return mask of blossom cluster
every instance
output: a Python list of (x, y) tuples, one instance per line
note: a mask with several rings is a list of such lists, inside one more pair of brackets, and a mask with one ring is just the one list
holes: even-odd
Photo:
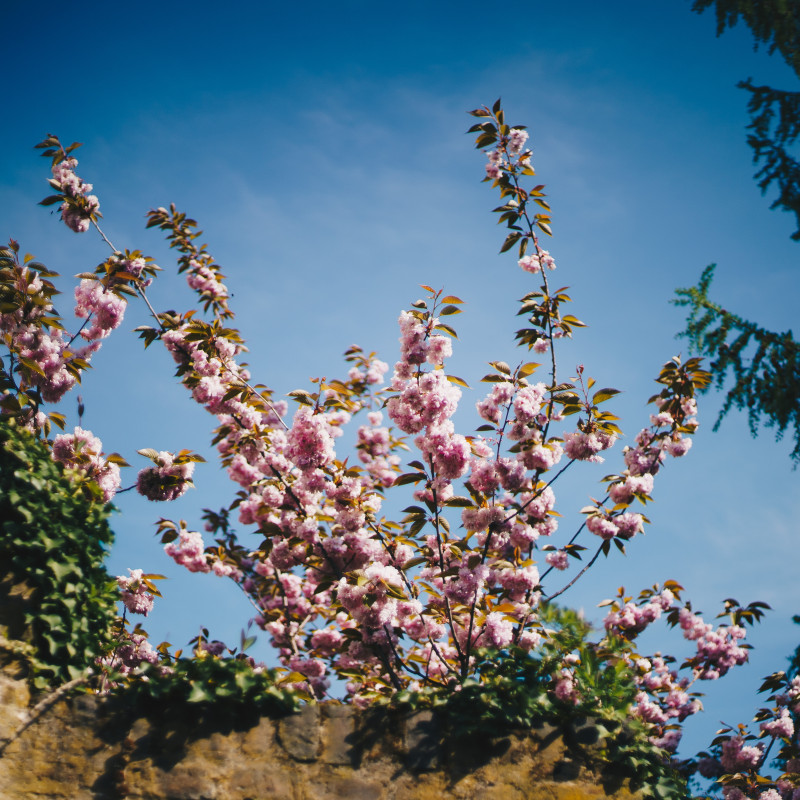
[(143, 571), (139, 569), (135, 570), (128, 569), (129, 577), (117, 576), (117, 584), (120, 589), (122, 602), (129, 612), (146, 616), (152, 610), (154, 603), (154, 595), (148, 590), (147, 585), (143, 577)]
[(72, 434), (60, 434), (55, 437), (52, 447), (52, 458), (66, 466), (79, 471), (97, 484), (100, 488), (104, 502), (110, 501), (119, 489), (121, 484), (119, 459), (106, 458), (102, 450), (102, 442), (89, 431), (77, 426)]
[(151, 501), (171, 501), (183, 495), (193, 484), (191, 480), (195, 467), (194, 461), (178, 456), (166, 451), (161, 451), (151, 456), (156, 466), (143, 469), (138, 473), (136, 487), (138, 492)]
[[(16, 376), (9, 374), (9, 381), (18, 388), (17, 403), (24, 402), (33, 391), (45, 402), (56, 403), (75, 385), (85, 358), (91, 354), (88, 347), (71, 350), (69, 339), (57, 321), (51, 298), (58, 292), (47, 277), (53, 274), (34, 262), (20, 263), (15, 242), (0, 251), (0, 283), (5, 301), (0, 312), (0, 336), (5, 347), (16, 362)], [(36, 420), (29, 420), (33, 426)]]
[(137, 668), (143, 664), (158, 664), (160, 660), (159, 653), (152, 645), (145, 635), (136, 633), (128, 633), (124, 641), (118, 644), (112, 653), (98, 660), (99, 665), (113, 671), (122, 676), (130, 675), (136, 672)]
[(78, 162), (74, 157), (67, 157), (53, 164), (51, 186), (62, 195), (63, 199), (60, 208), (61, 218), (68, 227), (75, 232), (80, 233), (88, 231), (92, 218), (99, 215), (99, 202), (97, 197), (91, 194), (93, 187), (78, 176), (75, 172)]
[[(222, 270), (198, 238), (197, 224), (173, 207), (150, 211), (148, 226), (160, 228), (178, 253), (179, 268), (204, 311), (154, 313), (156, 325), (138, 329), (146, 344), (160, 340), (172, 356), (184, 387), (215, 419), (214, 445), (237, 494), (229, 508), (205, 514), (213, 544), (184, 524), (162, 519), (158, 526), (167, 555), (189, 570), (230, 578), (246, 593), (293, 683), (319, 698), (328, 693), (334, 677), (346, 678), (349, 697), (356, 704), (406, 688), (457, 684), (473, 677), (481, 648), (534, 650), (550, 633), (539, 615), (542, 598), (562, 593), (544, 583), (552, 570), (567, 571), (585, 548), (575, 542), (584, 529), (597, 537), (595, 558), (639, 534), (647, 520), (629, 506), (650, 500), (656, 476), (667, 457), (685, 454), (696, 426), (693, 394), (705, 379), (696, 362), (670, 361), (658, 377), (662, 388), (651, 423), (621, 454), (621, 474), (607, 477), (608, 497), (585, 511), (587, 521), (572, 533), (559, 530), (554, 483), (565, 469), (608, 459), (622, 434), (614, 415), (600, 408), (616, 391), (591, 392), (593, 382), (566, 383), (558, 375), (556, 346), (584, 324), (565, 310), (570, 298), (547, 283), (556, 263), (538, 237), (552, 234), (542, 185), (523, 189), (522, 179), (533, 174), (527, 132), (485, 108), (479, 128), (478, 146), (488, 148), (487, 177), (504, 202), (497, 210), (509, 230), (501, 251), (517, 248), (517, 264), (540, 286), (522, 298), (520, 312), (528, 321), (516, 337), (522, 348), (550, 356), (548, 364), (491, 362), (487, 392), (474, 404), (480, 424), (473, 436), (456, 428), (456, 414), (467, 383), (449, 372), (456, 332), (448, 321), (461, 311), (462, 300), (431, 288), (399, 316), (399, 354), (386, 387), (389, 365), (354, 345), (347, 352), (344, 378), (313, 378), (311, 389), (289, 392), (296, 409), (253, 380), (243, 359), (246, 344), (231, 324), (230, 296)], [(86, 358), (122, 320), (126, 293), (144, 296), (152, 266), (137, 252), (115, 253), (74, 290)], [(667, 725), (694, 712), (696, 702), (662, 659), (642, 672), (640, 711), (668, 741)], [(150, 501), (170, 501), (182, 495), (191, 484), (196, 456), (142, 449), (154, 465), (140, 471), (135, 488)], [(55, 150), (54, 181), (66, 225), (84, 231), (100, 213), (68, 152)], [(694, 618), (686, 636), (698, 645), (696, 668), (705, 679), (740, 662), (733, 627), (721, 634)], [(625, 638), (663, 613), (678, 613), (668, 590), (644, 604), (621, 605), (608, 629)], [(63, 460), (102, 481), (102, 445), (79, 430), (53, 444)], [(154, 595), (140, 569), (118, 579), (124, 605), (132, 613), (149, 613)], [(554, 695), (563, 702), (580, 702), (575, 664), (566, 659), (553, 678)], [(399, 522), (383, 517), (385, 493), (406, 487), (413, 499)], [(147, 647), (131, 639), (127, 661), (151, 658)], [(232, 528), (235, 521), (258, 535), (245, 543)], [(72, 355), (65, 343), (56, 360), (67, 364)], [(357, 459), (342, 457), (348, 447), (356, 449)]]
[(621, 588), (619, 600), (609, 601), (611, 608), (604, 621), (607, 635), (630, 644), (655, 621), (665, 615), (670, 625), (678, 627), (686, 640), (695, 643), (695, 654), (685, 659), (679, 670), (669, 666), (673, 660), (659, 653), (651, 657), (642, 657), (633, 652), (626, 656), (634, 669), (639, 690), (633, 712), (639, 717), (655, 726), (653, 741), (665, 749), (674, 751), (680, 740), (681, 730), (675, 725), (703, 708), (696, 695), (688, 691), (697, 680), (714, 680), (726, 674), (732, 667), (743, 664), (747, 659), (747, 646), (742, 644), (746, 631), (737, 621), (758, 618), (760, 603), (752, 604), (744, 609), (735, 606), (735, 601), (729, 601), (725, 608), (732, 614), (732, 624), (719, 626), (715, 629), (692, 610), (690, 604), (679, 605), (681, 586), (671, 581), (663, 588), (656, 586), (641, 593), (637, 602), (626, 596)]
[[(726, 800), (744, 800), (751, 797), (767, 800), (800, 800), (800, 747), (796, 735), (797, 716), (800, 711), (800, 676), (787, 674), (781, 670), (767, 677), (760, 691), (771, 691), (772, 706), (759, 710), (754, 719), (759, 723), (759, 734), (748, 733), (745, 725), (724, 729), (711, 748), (698, 762), (698, 773), (704, 777), (719, 780), (723, 786), (723, 794)], [(783, 767), (783, 773), (773, 779), (762, 773), (770, 765)]]

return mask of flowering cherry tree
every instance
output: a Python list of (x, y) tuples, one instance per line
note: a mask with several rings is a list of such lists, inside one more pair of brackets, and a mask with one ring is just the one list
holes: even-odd
[[(585, 325), (569, 311), (570, 295), (552, 282), (557, 263), (541, 242), (553, 232), (543, 184), (536, 184), (526, 128), (507, 125), (499, 103), (472, 111), (477, 147), (486, 153), (485, 182), (500, 195), (496, 213), (507, 232), (501, 247), (532, 280), (531, 289), (519, 302), (525, 325), (516, 335), (523, 358), (491, 361), (486, 390), (471, 399), (481, 422), (475, 431), (458, 431), (453, 418), (469, 386), (447, 368), (457, 336), (452, 320), (462, 311), (462, 299), (433, 288), (399, 315), (399, 355), (392, 368), (373, 352), (350, 346), (341, 377), (315, 379), (309, 388), (289, 392), (290, 405), (252, 377), (242, 358), (247, 346), (236, 328), (222, 269), (199, 239), (198, 224), (173, 206), (149, 211), (148, 227), (163, 230), (201, 310), (156, 312), (146, 292), (160, 268), (139, 250), (120, 250), (101, 232), (100, 202), (77, 172), (76, 144), (66, 147), (52, 134), (38, 146), (52, 163), (51, 195), (44, 200), (76, 234), (95, 230), (112, 251), (74, 290), (76, 333), (54, 309), (54, 273), (21, 252), (14, 241), (0, 251), (0, 327), (4, 349), (0, 411), (49, 441), (52, 425), (64, 428), (66, 418), (53, 408), (78, 382), (104, 340), (121, 324), (128, 301), (147, 303), (154, 324), (137, 329), (146, 347), (160, 341), (174, 359), (179, 380), (214, 419), (213, 441), (237, 493), (228, 510), (204, 512), (205, 534), (164, 517), (156, 523), (167, 555), (192, 572), (212, 572), (237, 583), (256, 609), (255, 623), (268, 634), (285, 669), (283, 681), (316, 698), (326, 697), (335, 678), (346, 684), (346, 699), (360, 706), (401, 692), (440, 689), (453, 692), (481, 678), (481, 654), (488, 649), (534, 655), (553, 635), (541, 611), (579, 579), (599, 558), (621, 550), (649, 524), (641, 510), (652, 498), (655, 479), (669, 459), (686, 456), (697, 427), (695, 393), (709, 382), (697, 359), (671, 359), (659, 370), (649, 423), (623, 448), (617, 417), (605, 407), (618, 391), (600, 387), (578, 366), (569, 380), (559, 371), (558, 345)], [(680, 722), (701, 709), (694, 682), (715, 679), (747, 659), (744, 625), (759, 618), (763, 605), (726, 603), (727, 622), (713, 628), (681, 600), (681, 586), (670, 580), (633, 598), (622, 593), (610, 605), (600, 649), (615, 649), (633, 676), (637, 693), (630, 712), (649, 724), (657, 746), (674, 752), (680, 737)], [(105, 453), (97, 435), (78, 427), (51, 440), (53, 458), (70, 468), (97, 502), (109, 502), (121, 487), (122, 456)], [(560, 530), (556, 502), (557, 480), (567, 471), (610, 458), (617, 471), (604, 477), (603, 497), (584, 507), (578, 530)], [(149, 501), (171, 501), (191, 487), (195, 453), (140, 450), (154, 465), (139, 472), (134, 488)], [(634, 640), (660, 617), (681, 630), (697, 652), (677, 668), (668, 657), (639, 655)], [(560, 704), (574, 705), (582, 701), (582, 655), (566, 651), (551, 673), (549, 691)], [(134, 569), (117, 579), (126, 614), (149, 614), (158, 595), (156, 576)], [(135, 674), (138, 665), (163, 659), (138, 630), (125, 634), (105, 662), (120, 674)], [(381, 512), (390, 489), (409, 497), (400, 520), (389, 519)], [(785, 702), (766, 734), (781, 737), (788, 729)], [(730, 743), (722, 764), (744, 759), (745, 746), (730, 756)], [(249, 531), (245, 538), (233, 531), (231, 516)], [(205, 655), (225, 649), (205, 643)]]

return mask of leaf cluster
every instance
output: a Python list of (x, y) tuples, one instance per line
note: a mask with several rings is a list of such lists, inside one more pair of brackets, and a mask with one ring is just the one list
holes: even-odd
[(129, 683), (119, 694), (122, 701), (147, 711), (155, 711), (162, 715), (164, 708), (178, 705), (193, 708), (197, 716), (212, 712), (215, 719), (230, 718), (233, 722), (246, 713), (255, 714), (283, 715), (298, 710), (302, 701), (302, 695), (288, 686), (279, 684), (279, 672), (254, 666), (252, 660), (241, 654), (235, 658), (221, 658), (209, 655), (193, 658), (176, 659), (167, 669), (160, 665), (144, 664), (140, 667), (138, 679)]
[[(546, 234), (552, 237), (550, 205), (545, 201), (544, 185), (538, 185), (529, 190), (523, 189), (518, 182), (521, 176), (535, 176), (535, 172), (530, 163), (531, 150), (527, 149), (516, 155), (512, 155), (508, 147), (513, 130), (527, 130), (525, 125), (509, 126), (506, 122), (500, 98), (490, 108), (484, 107), (467, 112), (472, 116), (487, 119), (471, 126), (467, 132), (477, 134), (475, 145), (477, 149), (492, 147), (503, 157), (499, 177), (493, 179), (487, 176), (483, 181), (492, 181), (493, 185), (500, 189), (500, 194), (505, 202), (493, 211), (499, 215), (498, 224), (504, 223), (509, 230), (499, 252), (504, 253), (518, 243), (519, 258), (524, 256), (530, 242), (535, 240), (534, 228), (538, 228)], [(545, 211), (530, 215), (526, 212), (527, 203), (531, 200)]]
[[(171, 204), (170, 209), (160, 208), (148, 212), (147, 228), (156, 227), (166, 232), (170, 247), (178, 250), (182, 254), (178, 259), (178, 273), (193, 272), (198, 266), (202, 266), (212, 273), (217, 280), (223, 280), (225, 276), (212, 256), (208, 253), (206, 244), (195, 245), (195, 240), (203, 234), (195, 220), (190, 218), (184, 213), (178, 212), (175, 204)], [(232, 318), (233, 313), (228, 306), (227, 297), (221, 297), (200, 289), (199, 294), (206, 311), (211, 310), (216, 319), (221, 320)]]

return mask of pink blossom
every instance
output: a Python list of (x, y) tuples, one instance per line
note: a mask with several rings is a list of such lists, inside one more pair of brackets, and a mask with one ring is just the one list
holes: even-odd
[(174, 463), (174, 455), (166, 451), (159, 451), (156, 466), (142, 469), (138, 474), (136, 486), (138, 492), (151, 501), (171, 501), (183, 495), (192, 484), (191, 477), (194, 471), (194, 462)]
[(677, 433), (672, 438), (668, 440), (665, 448), (668, 453), (674, 457), (682, 457), (688, 452), (692, 445), (692, 440), (688, 438), (681, 438)]
[(697, 763), (698, 767), (698, 773), (705, 778), (716, 778), (723, 774), (723, 770), (718, 760), (719, 759), (708, 757), (698, 759)]
[(417, 433), (426, 427), (440, 425), (454, 413), (462, 392), (448, 381), (442, 370), (422, 375), (419, 381), (409, 381), (399, 395), (390, 398), (386, 406), (389, 416), (398, 427), (406, 433)]
[(99, 202), (96, 196), (89, 194), (92, 190), (92, 185), (85, 182), (75, 174), (74, 170), (78, 163), (74, 156), (63, 160), (52, 167), (53, 179), (62, 193), (65, 199), (60, 208), (61, 216), (66, 225), (76, 232), (85, 232), (89, 227), (92, 215), (99, 214)]
[(117, 576), (116, 580), (121, 592), (121, 598), (128, 611), (146, 616), (152, 610), (154, 603), (154, 595), (148, 591), (142, 579), (142, 569), (133, 570), (129, 569), (129, 577)]
[(619, 529), (615, 522), (607, 517), (598, 514), (589, 516), (586, 521), (587, 528), (594, 534), (605, 540), (611, 539), (615, 537), (619, 534)]
[(398, 571), (393, 567), (380, 564), (372, 564), (364, 570), (365, 583), (351, 584), (346, 578), (342, 578), (337, 585), (337, 600), (352, 616), (355, 621), (367, 628), (380, 628), (391, 621), (397, 611), (397, 600), (387, 594), (390, 586), (399, 589), (402, 585), (402, 579)]
[(315, 469), (330, 463), (335, 457), (331, 427), (321, 415), (313, 413), (309, 407), (301, 406), (296, 412), (291, 430), (287, 433), (287, 444), (286, 455), (302, 470)]
[(184, 566), (191, 572), (209, 572), (211, 568), (208, 564), (204, 551), (205, 547), (201, 534), (197, 532), (181, 530), (177, 542), (169, 542), (164, 549), (166, 554), (172, 558), (180, 565)]
[(549, 516), (549, 512), (552, 511), (555, 505), (555, 496), (552, 488), (540, 483), (539, 486), (544, 488), (537, 488), (536, 493), (525, 493), (520, 496), (519, 500), (529, 520), (545, 521)]
[(378, 359), (373, 359), (370, 363), (365, 376), (366, 383), (372, 385), (381, 383), (385, 374), (388, 370), (388, 365), (384, 362)]
[(491, 163), (491, 162), (485, 166), (485, 169), (487, 177), (493, 180), (499, 179), (503, 174), (501, 166), (499, 164)]
[[(623, 451), (623, 457), (628, 470), (629, 474), (635, 476), (641, 476), (648, 473), (654, 474), (658, 472), (660, 465), (664, 460), (664, 454), (660, 447), (651, 447), (646, 443), (634, 448), (626, 446)], [(649, 435), (649, 431), (645, 430), (644, 433)]]
[(525, 129), (513, 128), (509, 132), (506, 147), (508, 152), (511, 157), (515, 157), (519, 155), (528, 139), (529, 135)]
[(744, 740), (740, 735), (727, 740), (722, 743), (722, 755), (720, 760), (724, 770), (730, 773), (750, 770), (758, 767), (763, 754), (759, 747), (749, 746), (744, 746)]
[(470, 483), (475, 490), (489, 494), (496, 490), (499, 486), (500, 480), (496, 467), (496, 462), (483, 459), (473, 461), (471, 469)]
[(435, 366), (442, 366), (445, 359), (452, 356), (452, 343), (449, 337), (441, 336), (436, 335), (429, 338), (428, 343), (427, 362)]
[(202, 295), (217, 299), (222, 299), (228, 297), (227, 287), (218, 280), (218, 273), (207, 266), (193, 259), (189, 261), (190, 270), (187, 274), (187, 282), (189, 286)]
[(640, 606), (628, 601), (622, 608), (609, 612), (604, 621), (605, 626), (608, 631), (627, 638), (632, 638), (643, 631), (650, 624), (661, 616), (663, 609), (662, 604), (657, 599)]
[(211, 565), (211, 570), (216, 575), (220, 577), (229, 577), (238, 582), (242, 580), (244, 574), (235, 565), (217, 558), (212, 560)]
[(554, 260), (546, 250), (540, 250), (535, 254), (530, 254), (522, 257), (518, 262), (519, 266), (524, 270), (535, 274), (546, 268), (553, 271), (556, 267)]
[(501, 407), (506, 406), (510, 403), (514, 395), (514, 387), (512, 383), (508, 382), (501, 382), (494, 385), (490, 393), (486, 399), (477, 403), (476, 407), (480, 416), (485, 420), (495, 424), (499, 424), (501, 415)]
[(526, 488), (530, 488), (530, 482), (527, 478), (526, 474), (525, 465), (520, 461), (509, 458), (500, 458), (497, 462), (496, 468), (503, 488), (509, 492), (516, 493)]
[(93, 279), (83, 279), (74, 292), (76, 301), (75, 313), (77, 317), (91, 319), (91, 326), (81, 332), (81, 336), (90, 342), (107, 336), (122, 323), (125, 310), (127, 304), (125, 300), (104, 287), (101, 282)]
[(682, 730), (678, 729), (671, 729), (666, 731), (663, 736), (650, 738), (650, 741), (656, 746), (673, 753), (676, 751), (682, 737)]
[(60, 434), (55, 437), (52, 451), (53, 459), (84, 474), (95, 481), (102, 491), (104, 503), (110, 501), (119, 489), (121, 482), (119, 465), (104, 458), (101, 441), (89, 431), (76, 426), (72, 434)]
[[(515, 602), (520, 602), (539, 586), (540, 580), (539, 572), (535, 565), (529, 565), (495, 571), (495, 579), (502, 587), (508, 597)], [(535, 601), (538, 602), (538, 594)]]
[(137, 634), (130, 634), (127, 641), (117, 647), (114, 653), (102, 659), (98, 659), (98, 663), (104, 664), (123, 675), (129, 674), (143, 663), (157, 664), (159, 660), (158, 652), (152, 646), (145, 636)]
[(551, 566), (559, 570), (566, 570), (569, 565), (569, 558), (567, 552), (563, 550), (555, 550), (547, 553), (545, 557), (546, 562)]
[(493, 646), (500, 648), (505, 647), (511, 643), (513, 635), (513, 625), (504, 615), (498, 612), (491, 612), (487, 617), (485, 622), (483, 631), (487, 640)]
[(520, 635), (517, 643), (519, 647), (526, 651), (529, 651), (538, 646), (542, 639), (541, 635), (531, 630), (524, 630)]
[(674, 425), (674, 419), (670, 413), (662, 411), (657, 414), (651, 415), (650, 418), (651, 424), (657, 427)]
[(644, 519), (641, 514), (627, 512), (613, 517), (613, 523), (617, 526), (619, 538), (626, 539), (630, 539), (637, 533), (644, 532)]
[(779, 716), (773, 720), (761, 723), (760, 729), (771, 736), (776, 737), (791, 738), (794, 732), (794, 723), (790, 713), (785, 707), (781, 711)]
[(401, 359), (408, 364), (422, 364), (426, 361), (428, 345), (426, 341), (427, 329), (411, 312), (402, 311), (398, 321), (401, 329), (400, 343), (401, 347)]
[(685, 397), (681, 399), (681, 408), (685, 415), (689, 417), (693, 416), (697, 414), (697, 404), (695, 398)]
[(227, 648), (224, 642), (217, 640), (209, 642), (205, 641), (199, 643), (199, 650), (212, 656), (221, 656)]
[(636, 494), (648, 495), (652, 492), (654, 483), (654, 476), (648, 472), (643, 475), (629, 475), (621, 482), (612, 483), (609, 489), (609, 495), (612, 501), (616, 504), (629, 504), (633, 499)]
[(598, 430), (590, 433), (579, 431), (564, 434), (564, 449), (567, 455), (571, 459), (593, 462), (602, 462), (603, 458), (596, 454), (611, 447), (616, 440), (616, 435), (608, 434)]
[(523, 270), (536, 274), (541, 271), (541, 267), (538, 256), (529, 254), (519, 259), (518, 264)]
[(517, 420), (521, 422), (528, 423), (533, 422), (536, 418), (540, 411), (545, 397), (546, 388), (544, 383), (539, 383), (524, 387), (519, 390), (513, 400), (513, 405)]
[(550, 347), (550, 340), (546, 337), (540, 337), (535, 340), (532, 348), (535, 352), (541, 354), (547, 352)]
[(536, 470), (543, 472), (549, 470), (559, 462), (563, 454), (563, 449), (559, 442), (550, 442), (546, 444), (535, 444), (531, 447), (523, 450), (519, 453), (518, 457), (527, 469)]
[(554, 693), (557, 698), (563, 702), (577, 704), (579, 701), (576, 684), (574, 678), (568, 670), (565, 669), (561, 671), (560, 676), (556, 681), (554, 689)]

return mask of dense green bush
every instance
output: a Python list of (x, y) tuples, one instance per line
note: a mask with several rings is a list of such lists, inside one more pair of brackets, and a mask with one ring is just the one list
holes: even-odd
[(108, 524), (109, 508), (94, 498), (90, 487), (83, 481), (71, 478), (61, 465), (53, 461), (48, 447), (12, 421), (4, 420), (0, 425), (0, 558), (6, 578), (5, 585), (25, 583), (30, 593), (26, 603), (24, 622), (38, 661), (33, 674), (34, 685), (40, 688), (75, 678), (91, 665), (111, 639), (111, 629), (116, 613), (117, 590), (103, 563), (114, 536)]

